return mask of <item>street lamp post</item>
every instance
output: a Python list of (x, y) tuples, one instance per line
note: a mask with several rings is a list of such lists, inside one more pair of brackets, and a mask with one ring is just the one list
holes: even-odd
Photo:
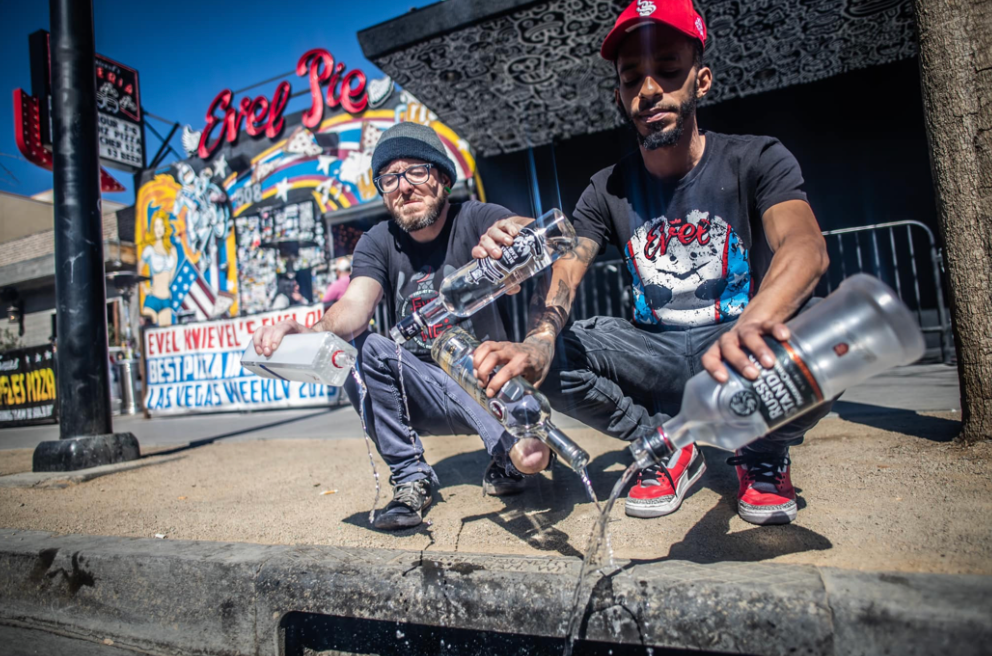
[(52, 113), (57, 317), (57, 354), (60, 439), (40, 443), (33, 454), (33, 471), (70, 471), (139, 458), (139, 444), (131, 433), (113, 433), (111, 415), (100, 184), (92, 0), (50, 0), (51, 28)]

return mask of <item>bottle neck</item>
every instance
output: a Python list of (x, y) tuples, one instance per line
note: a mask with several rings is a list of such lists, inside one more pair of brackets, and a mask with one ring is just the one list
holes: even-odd
[(441, 301), (441, 297), (437, 297), (422, 308), (418, 312), (424, 328), (441, 324), (452, 316), (450, 312)]
[(442, 302), (439, 296), (421, 308), (400, 320), (390, 331), (390, 337), (399, 344), (403, 344), (433, 326), (441, 324), (448, 320), (452, 315)]
[(668, 439), (676, 450), (687, 446), (695, 441), (691, 432), (689, 424), (681, 413), (671, 418), (663, 424), (662, 429)]
[(342, 350), (335, 350), (331, 356), (331, 363), (335, 368), (342, 369), (352, 369), (355, 363), (355, 357)]

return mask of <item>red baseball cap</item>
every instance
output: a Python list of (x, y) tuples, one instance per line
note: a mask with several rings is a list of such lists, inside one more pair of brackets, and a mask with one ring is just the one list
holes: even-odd
[(665, 24), (682, 32), (691, 38), (697, 39), (705, 48), (706, 34), (706, 27), (700, 14), (695, 11), (691, 0), (635, 0), (619, 16), (613, 28), (607, 36), (601, 48), (601, 56), (610, 61), (615, 61), (620, 44), (627, 35), (639, 27), (655, 23)]

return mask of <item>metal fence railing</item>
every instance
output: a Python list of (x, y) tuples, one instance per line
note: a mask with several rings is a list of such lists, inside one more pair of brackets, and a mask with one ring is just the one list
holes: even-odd
[[(925, 224), (915, 221), (899, 221), (823, 232), (830, 257), (830, 267), (817, 286), (816, 295), (824, 296), (836, 288), (843, 279), (859, 272), (869, 273), (888, 284), (916, 315), (922, 330), (927, 335), (928, 359), (948, 362), (954, 357), (940, 251), (933, 233)], [(631, 317), (632, 292), (624, 274), (625, 263), (621, 260), (595, 262), (585, 276), (573, 304), (572, 319), (579, 320), (597, 316)], [(519, 342), (527, 335), (528, 305), (536, 283), (532, 279), (523, 285), (521, 293), (500, 299), (509, 322), (509, 338)], [(384, 305), (376, 309), (374, 330), (386, 335), (387, 317)]]
[(833, 290), (844, 278), (859, 272), (869, 273), (889, 285), (914, 313), (927, 340), (929, 358), (949, 362), (954, 356), (950, 318), (945, 300), (946, 292), (941, 253), (932, 230), (923, 223), (916, 221), (898, 221), (824, 232), (830, 258), (830, 268), (817, 286), (817, 294), (822, 296)]

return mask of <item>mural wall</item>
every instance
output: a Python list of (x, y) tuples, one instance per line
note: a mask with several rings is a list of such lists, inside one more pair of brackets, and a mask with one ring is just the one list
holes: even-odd
[(140, 313), (153, 325), (172, 325), (178, 316), (192, 316), (196, 321), (238, 315), (238, 281), (235, 234), (225, 193), (213, 179), (213, 170), (208, 165), (197, 172), (187, 163), (179, 162), (172, 173), (158, 174), (140, 187), (136, 203), (136, 222), (135, 239), (139, 261), (138, 272), (150, 279), (139, 287)]
[[(332, 234), (324, 224), (339, 212), (358, 219), (356, 225), (369, 226), (368, 215), (355, 209), (376, 207), (381, 203), (372, 180), (371, 155), (382, 133), (397, 122), (413, 121), (433, 127), (458, 169), (458, 183), (477, 186), (476, 169), (470, 146), (416, 99), (385, 78), (369, 82), (363, 110), (353, 114), (339, 107), (333, 112), (321, 101), (306, 111), (284, 117), (272, 115), (281, 93), (278, 88), (270, 103), (266, 98), (242, 99), (239, 114), (227, 107), (233, 102), (229, 91), (222, 92), (211, 106), (207, 125), (197, 132), (187, 125), (182, 136), (189, 159), (143, 174), (136, 204), (136, 238), (140, 274), (150, 278), (140, 286), (139, 300), (142, 314), (150, 325), (167, 326), (180, 321), (217, 319), (271, 310), (278, 294), (290, 295), (295, 286), (306, 297), (303, 302), (317, 302), (330, 277), (330, 258), (345, 254), (334, 248), (352, 248), (358, 236), (337, 225)], [(272, 139), (259, 123), (280, 127)]]

